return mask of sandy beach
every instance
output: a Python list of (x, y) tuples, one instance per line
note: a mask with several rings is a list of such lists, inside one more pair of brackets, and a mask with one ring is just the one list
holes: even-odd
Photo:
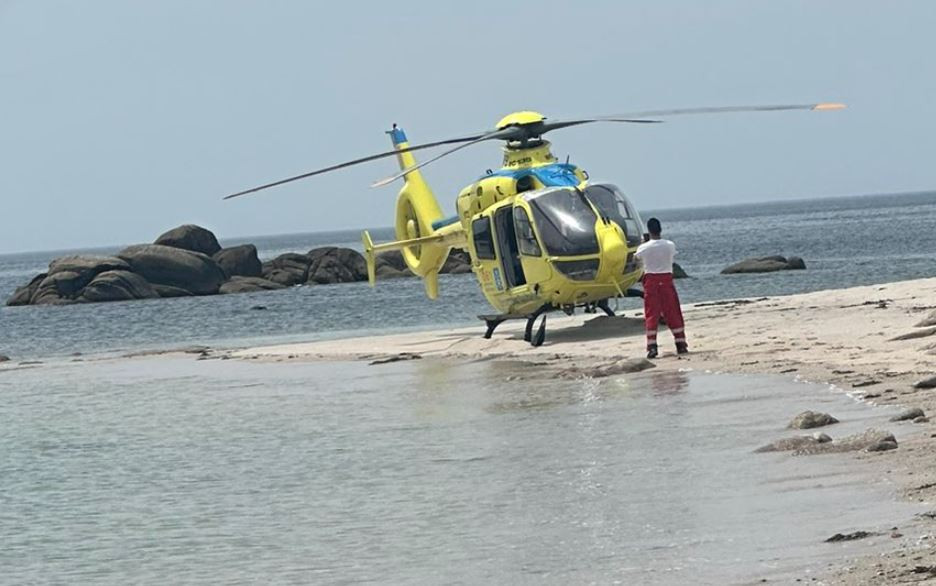
[[(676, 357), (669, 332), (660, 331), (662, 357), (653, 363), (657, 369), (788, 375), (792, 380), (825, 383), (870, 403), (922, 408), (927, 415), (936, 413), (936, 391), (923, 382), (936, 375), (936, 328), (918, 325), (936, 310), (936, 279), (917, 280), (785, 296), (730, 300), (683, 306), (691, 351), (687, 357)], [(517, 376), (589, 376), (625, 371), (644, 356), (643, 327), (639, 309), (629, 309), (613, 318), (591, 315), (549, 316), (546, 343), (537, 349), (522, 340), (523, 322), (504, 323), (490, 339), (483, 339), (481, 323), (476, 327), (243, 349), (225, 355), (233, 358), (267, 361), (351, 360), (374, 361), (421, 358), (452, 359), (513, 359), (527, 363), (531, 368), (519, 370)], [(893, 532), (880, 538), (879, 556), (846, 559), (827, 576), (803, 578), (829, 584), (869, 584), (936, 583), (936, 514), (895, 520)], [(884, 452), (856, 452), (839, 456), (871, 460), (896, 489), (897, 497), (928, 504), (936, 500), (936, 425), (929, 422), (893, 422), (888, 430), (898, 438), (900, 449)]]

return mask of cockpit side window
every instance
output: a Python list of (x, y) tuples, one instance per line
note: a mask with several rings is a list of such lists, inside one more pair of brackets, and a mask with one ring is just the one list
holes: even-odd
[(472, 231), (476, 257), (480, 259), (489, 260), (496, 259), (493, 237), (491, 229), (491, 222), (489, 217), (482, 217), (473, 221), (472, 226)]
[(513, 216), (515, 227), (516, 236), (521, 254), (528, 256), (541, 256), (541, 250), (528, 215), (525, 209), (519, 206), (513, 208)]
[(629, 246), (638, 246), (642, 240), (643, 229), (639, 215), (624, 195), (611, 185), (603, 185), (598, 184), (589, 186), (585, 190), (585, 194), (605, 217), (618, 224), (624, 232)]

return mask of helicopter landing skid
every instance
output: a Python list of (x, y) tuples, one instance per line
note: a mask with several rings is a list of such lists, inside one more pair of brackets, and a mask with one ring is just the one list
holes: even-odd
[[(547, 304), (533, 312), (528, 314), (509, 314), (479, 315), (478, 317), (485, 321), (487, 328), (483, 338), (490, 339), (496, 328), (505, 321), (519, 319), (523, 319), (527, 320), (524, 335), (524, 341), (528, 342), (535, 347), (542, 345), (545, 338), (545, 313), (554, 308)], [(534, 336), (533, 330), (536, 320), (541, 316), (543, 318), (539, 328)]]

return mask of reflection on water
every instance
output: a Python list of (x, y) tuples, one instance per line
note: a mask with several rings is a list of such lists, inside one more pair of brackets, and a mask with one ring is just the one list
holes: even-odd
[(843, 421), (832, 432), (843, 436), (882, 421), (890, 412), (870, 409), (823, 389), (772, 378), (702, 375), (654, 370), (629, 378), (562, 380), (538, 378), (507, 382), (519, 366), (495, 362), (452, 364), (426, 360), (369, 367), (359, 364), (265, 364), (163, 358), (53, 366), (4, 372), (0, 381), (0, 449), (5, 456), (0, 475), (0, 566), (8, 583), (50, 582), (103, 584), (257, 582), (518, 583), (717, 583), (785, 575), (779, 569), (819, 568), (841, 556), (841, 548), (823, 547), (822, 540), (837, 531), (877, 528), (908, 512), (868, 479), (860, 464), (846, 457), (793, 458), (786, 454), (752, 454), (754, 447), (783, 435), (790, 415), (807, 407), (831, 411)]

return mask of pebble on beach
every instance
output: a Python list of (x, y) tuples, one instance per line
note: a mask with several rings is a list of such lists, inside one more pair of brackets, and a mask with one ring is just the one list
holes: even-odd
[(837, 419), (829, 414), (825, 413), (810, 411), (804, 411), (796, 416), (787, 426), (792, 429), (807, 429), (825, 426), (830, 424), (839, 423)]

